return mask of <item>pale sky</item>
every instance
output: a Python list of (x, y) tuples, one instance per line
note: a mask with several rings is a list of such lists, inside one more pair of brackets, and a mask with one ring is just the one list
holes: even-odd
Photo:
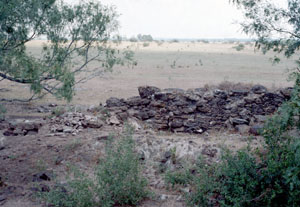
[(108, 5), (115, 5), (118, 11), (121, 15), (119, 19), (121, 24), (120, 34), (129, 37), (139, 34), (150, 34), (156, 38), (238, 38), (247, 36), (242, 34), (239, 24), (233, 24), (242, 18), (241, 13), (233, 5), (229, 4), (228, 0), (102, 0), (101, 3)]
[[(93, 0), (98, 1), (106, 5), (115, 5), (120, 16), (119, 19), (121, 26), (119, 30), (120, 35), (130, 37), (139, 34), (150, 34), (155, 38), (250, 38), (241, 32), (241, 28), (237, 22), (242, 22), (243, 17), (240, 11), (233, 5), (229, 4), (229, 0)], [(271, 0), (274, 1), (287, 1), (285, 0)], [(74, 0), (65, 0), (70, 2), (74, 2)]]

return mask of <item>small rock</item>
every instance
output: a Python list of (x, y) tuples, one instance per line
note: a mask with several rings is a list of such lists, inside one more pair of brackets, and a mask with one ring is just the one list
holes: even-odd
[(43, 172), (33, 175), (33, 180), (31, 181), (35, 182), (48, 181), (50, 181), (53, 176), (54, 175), (50, 172), (46, 171), (44, 172)]
[(248, 123), (250, 122), (244, 119), (236, 118), (230, 118), (230, 120), (229, 118), (230, 122), (233, 126), (240, 125), (245, 125), (243, 124), (247, 125), (250, 124)]
[(108, 124), (117, 125), (121, 124), (120, 123), (119, 119), (114, 115), (112, 116), (108, 119)]
[(160, 200), (163, 201), (167, 200), (168, 199), (168, 195), (164, 194), (160, 195)]

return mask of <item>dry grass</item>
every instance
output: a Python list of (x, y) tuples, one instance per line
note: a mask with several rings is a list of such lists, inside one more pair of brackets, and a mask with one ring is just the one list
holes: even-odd
[[(290, 86), (292, 84), (286, 81), (287, 77), (286, 69), (293, 67), (293, 60), (283, 61), (279, 65), (272, 66), (270, 59), (274, 55), (271, 53), (263, 56), (260, 52), (255, 52), (253, 46), (247, 45), (243, 51), (238, 52), (232, 48), (234, 44), (211, 43), (208, 44), (195, 42), (193, 43), (189, 42), (169, 43), (158, 44), (154, 42), (150, 43), (148, 47), (143, 47), (143, 43), (137, 43), (125, 42), (118, 46), (121, 49), (129, 47), (135, 52), (135, 58), (139, 64), (134, 68), (130, 68), (123, 66), (116, 67), (113, 73), (106, 74), (105, 76), (96, 78), (86, 83), (81, 84), (76, 87), (76, 96), (74, 97), (73, 104), (92, 104), (97, 105), (112, 96), (126, 98), (132, 96), (138, 95), (137, 87), (143, 85), (153, 85), (162, 88), (181, 88), (185, 89), (202, 87), (205, 85), (216, 85), (220, 84), (220, 87), (238, 87), (237, 83), (248, 85), (259, 83), (270, 88), (274, 88)], [(10, 92), (0, 91), (1, 97), (12, 98), (29, 97), (28, 87), (9, 82), (3, 81), (0, 84), (0, 88), (9, 88)], [(29, 51), (36, 56), (40, 53), (41, 45), (42, 41), (37, 41), (28, 45)], [(41, 102), (58, 102), (52, 97), (47, 97)], [(92, 63), (91, 66), (96, 66), (96, 63)], [(229, 86), (229, 82), (234, 85)]]

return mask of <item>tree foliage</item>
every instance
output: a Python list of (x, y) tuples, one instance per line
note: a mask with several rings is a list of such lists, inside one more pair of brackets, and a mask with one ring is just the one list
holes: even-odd
[[(23, 84), (29, 84), (30, 88), (34, 95), (32, 98), (42, 96), (48, 92), (59, 98), (70, 100), (74, 94), (74, 85), (97, 75), (101, 74), (106, 70), (110, 70), (116, 64), (120, 64), (132, 58), (132, 53), (127, 51), (122, 54), (118, 51), (110, 47), (107, 43), (113, 33), (117, 30), (118, 26), (117, 15), (114, 8), (105, 6), (99, 3), (85, 2), (75, 5), (70, 5), (54, 0), (0, 0), (0, 78)], [(39, 38), (46, 38), (47, 42), (43, 44), (42, 50), (40, 56), (34, 56), (26, 50), (26, 43)], [(91, 68), (87, 66), (94, 61), (98, 61), (97, 67)]]
[(271, 50), (278, 53), (282, 53), (288, 58), (295, 54), (296, 51), (299, 50), (300, 44), (300, 4), (299, 0), (286, 0), (284, 5), (279, 5), (271, 1), (265, 0), (230, 0), (234, 3), (242, 10), (246, 21), (241, 24), (244, 32), (249, 35), (255, 36), (256, 40), (256, 46), (260, 49), (265, 53)]

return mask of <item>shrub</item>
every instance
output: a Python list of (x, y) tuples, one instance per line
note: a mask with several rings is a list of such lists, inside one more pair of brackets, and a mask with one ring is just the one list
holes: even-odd
[(245, 49), (245, 45), (241, 43), (239, 44), (238, 45), (233, 47), (235, 49), (237, 50), (235, 51), (241, 51)]
[(140, 174), (140, 165), (139, 160), (137, 155), (134, 151), (134, 143), (132, 139), (132, 129), (126, 129), (128, 130), (123, 138), (115, 145), (112, 141), (107, 144), (106, 151), (107, 154), (105, 158), (100, 160), (100, 163), (97, 169), (96, 175), (97, 179), (97, 193), (101, 202), (100, 203), (106, 204), (103, 206), (111, 206), (115, 204), (122, 205), (126, 204), (131, 205), (136, 205), (140, 201), (147, 196), (148, 193), (145, 189), (147, 183), (145, 179)]
[(72, 179), (69, 177), (67, 184), (63, 187), (56, 185), (59, 187), (54, 187), (50, 192), (41, 194), (47, 204), (57, 207), (95, 207), (93, 206), (109, 207), (117, 205), (135, 205), (148, 195), (148, 191), (146, 189), (147, 184), (146, 179), (141, 176), (140, 171), (140, 165), (138, 157), (134, 150), (134, 142), (132, 138), (132, 129), (128, 128), (121, 139), (117, 142), (113, 142), (111, 138), (106, 145), (106, 156), (98, 161), (100, 161), (95, 171), (95, 175), (92, 179), (77, 170), (73, 170)]
[(175, 187), (175, 185), (185, 185), (190, 184), (191, 181), (193, 177), (189, 169), (183, 169), (180, 171), (168, 171), (166, 172), (164, 177), (165, 183), (172, 186), (173, 187)]
[[(222, 158), (220, 163), (211, 166), (203, 165), (198, 165), (197, 175), (194, 178), (194, 189), (192, 193), (187, 196), (187, 203), (191, 206), (197, 205), (210, 206), (218, 205), (219, 206), (253, 207), (264, 206), (300, 206), (300, 141), (299, 137), (300, 121), (299, 117), (300, 113), (300, 78), (298, 75), (291, 100), (283, 104), (276, 115), (266, 123), (265, 127), (262, 133), (265, 141), (264, 153), (253, 153), (250, 149), (246, 150), (241, 150), (234, 154), (227, 151)], [(295, 132), (295, 136), (291, 136), (291, 129)]]
[(143, 45), (143, 47), (148, 47), (150, 44), (148, 42), (144, 42)]
[(134, 37), (132, 37), (128, 40), (131, 42), (138, 42), (138, 39)]

